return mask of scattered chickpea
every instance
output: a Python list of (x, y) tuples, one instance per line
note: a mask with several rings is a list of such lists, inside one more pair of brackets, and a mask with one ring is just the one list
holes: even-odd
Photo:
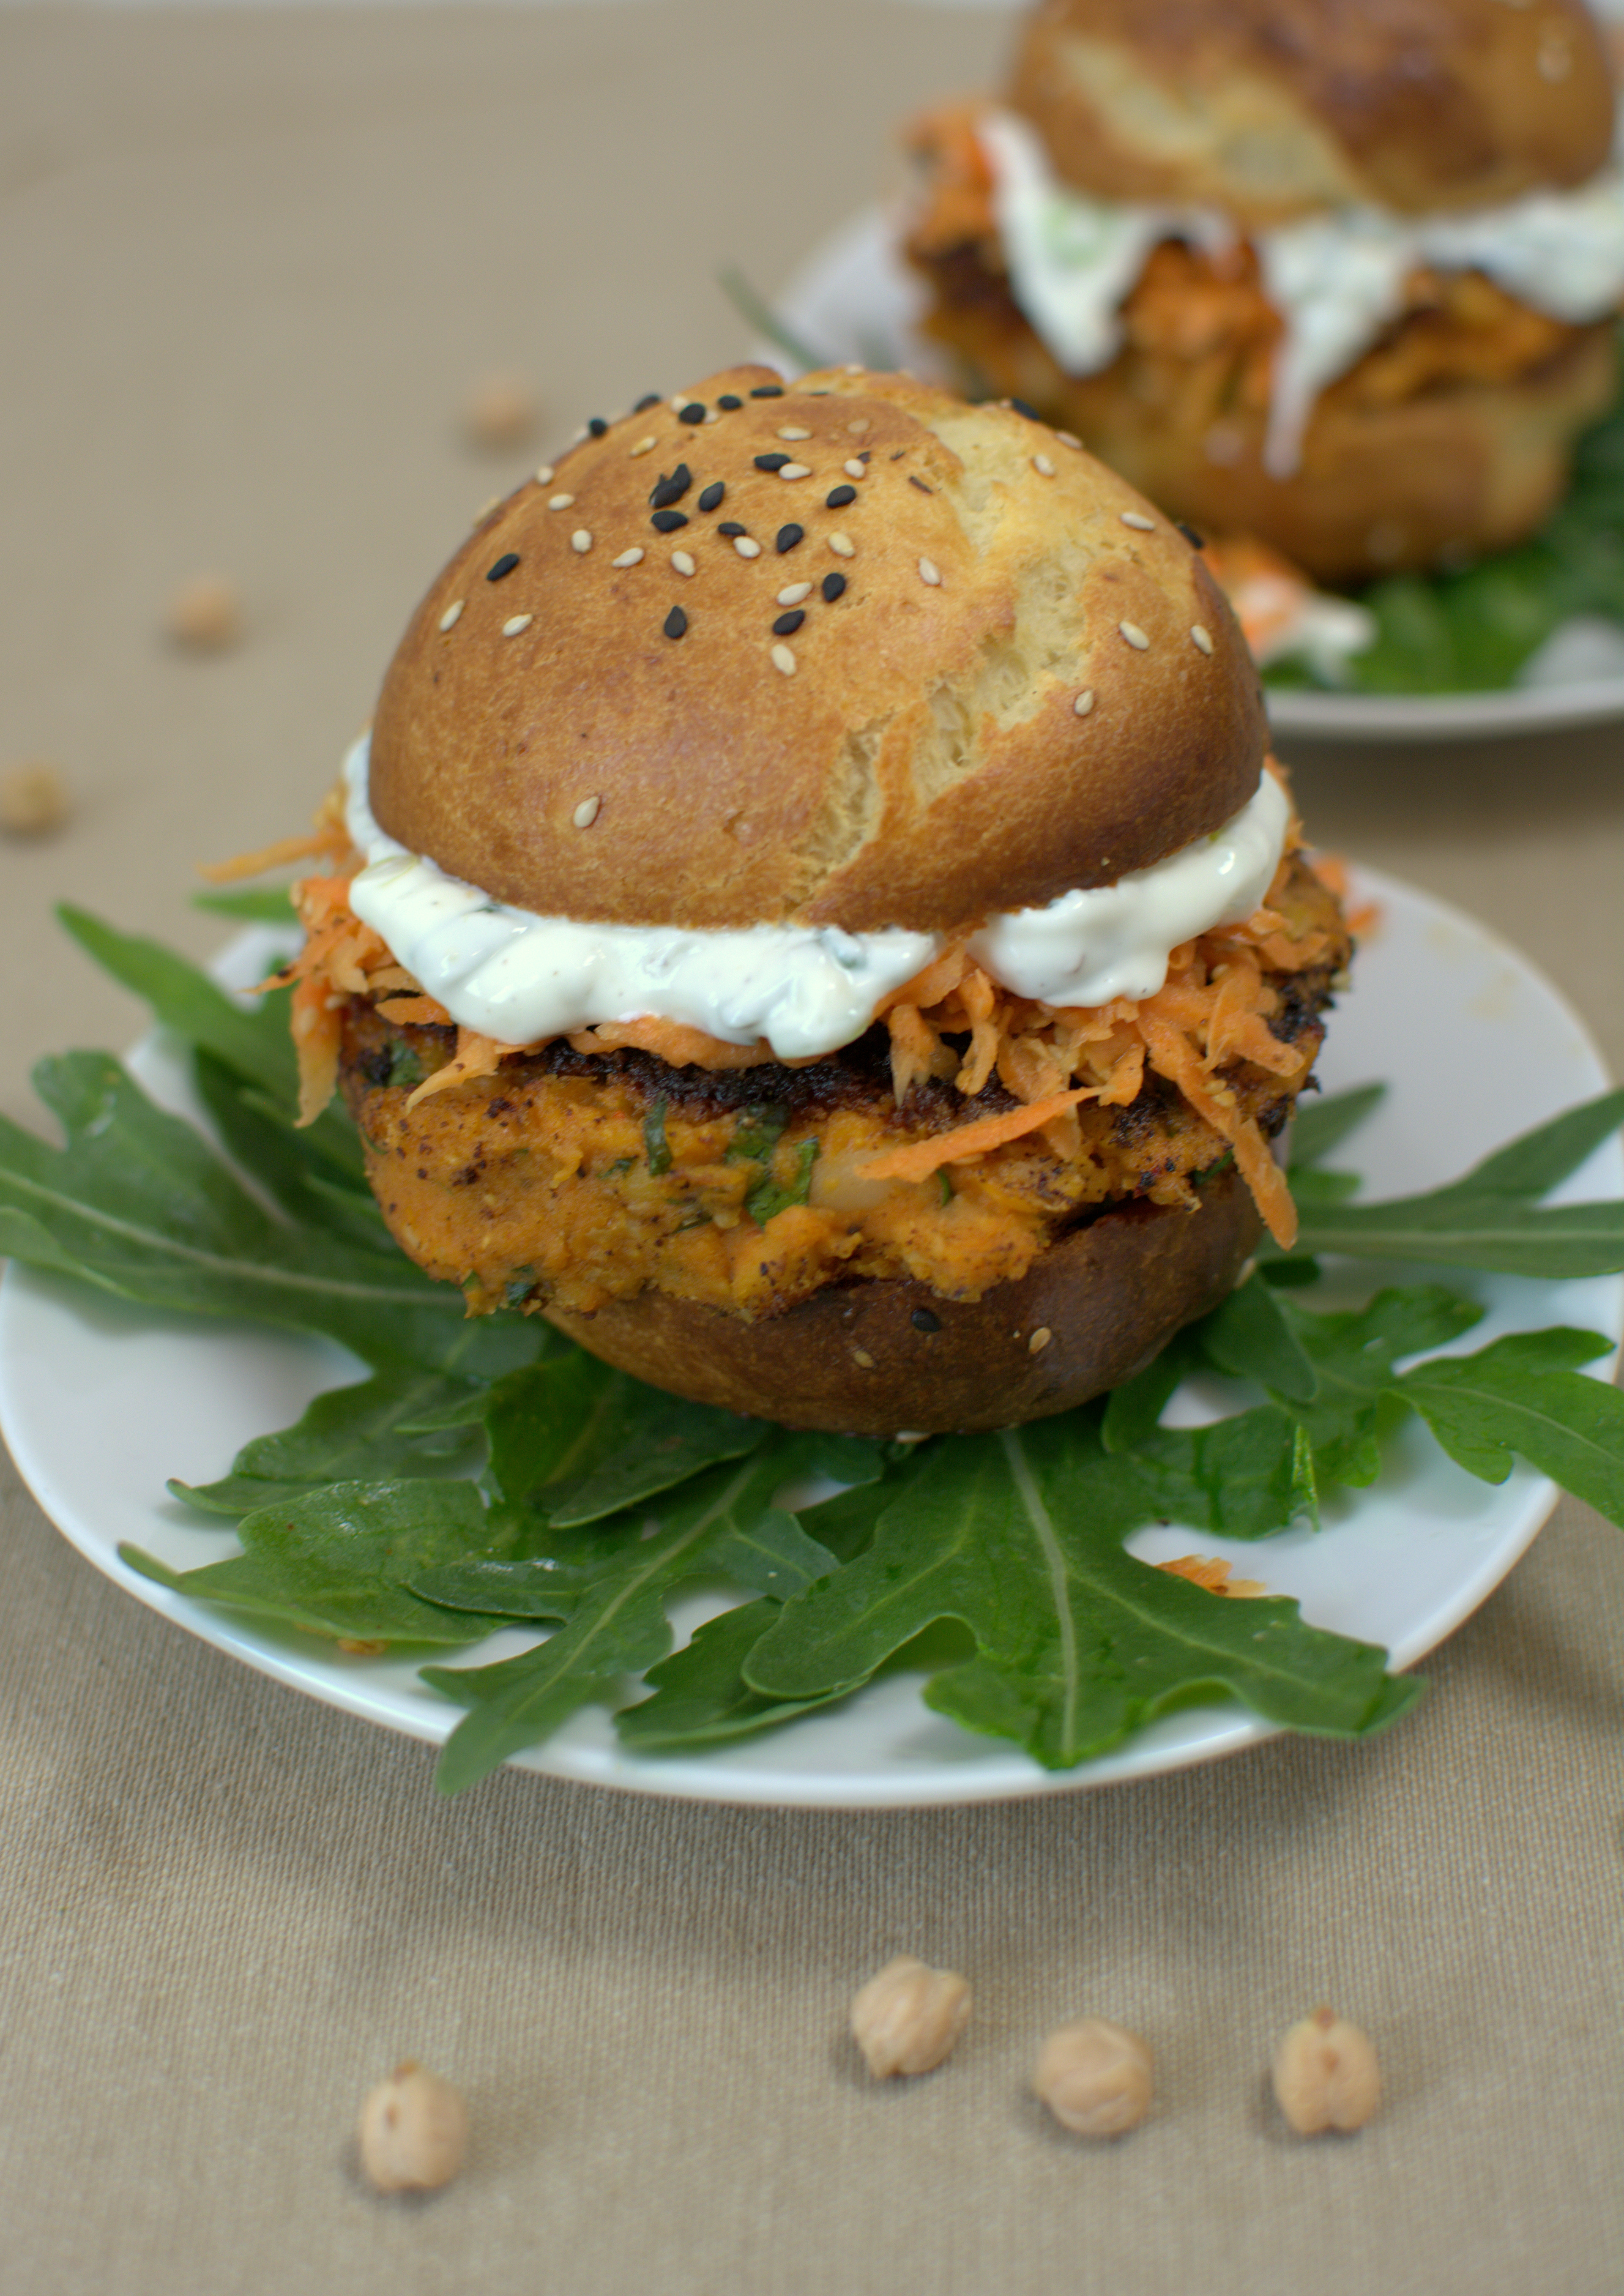
[(958, 2041), (972, 2012), (972, 1993), (966, 1980), (955, 1972), (933, 1969), (912, 1955), (903, 1955), (889, 1964), (857, 1993), (850, 2007), (850, 2029), (872, 2073), (879, 2078), (929, 2072), (943, 2062)]
[(463, 2099), (453, 2087), (409, 2060), (367, 2094), (358, 2122), (362, 2164), (370, 2181), (381, 2193), (439, 2189), (455, 2177), (462, 2166), (466, 2147), (467, 2115)]
[(219, 575), (207, 574), (185, 583), (172, 597), (166, 616), (167, 633), (175, 644), (196, 652), (220, 652), (237, 643), (243, 632), (240, 601), (233, 586)]
[(1150, 2108), (1153, 2089), (1152, 2054), (1144, 2039), (1110, 2021), (1086, 2017), (1062, 2025), (1046, 2041), (1035, 2068), (1034, 2087), (1039, 2099), (1062, 2126), (1079, 2135), (1095, 2137), (1118, 2136), (1137, 2127)]
[(523, 379), (508, 373), (493, 373), (483, 377), (471, 391), (464, 411), (464, 428), (469, 442), (480, 448), (494, 451), (521, 446), (534, 434), (539, 416), (536, 395)]
[(0, 829), (9, 834), (22, 837), (45, 834), (62, 826), (72, 810), (65, 782), (60, 769), (49, 761), (37, 760), (20, 764), (0, 773)]
[(1292, 2026), (1281, 2040), (1272, 2068), (1273, 2088), (1282, 2113), (1292, 2128), (1300, 2135), (1315, 2135), (1332, 2128), (1349, 2133), (1364, 2126), (1377, 2111), (1381, 2097), (1380, 2074), (1374, 2047), (1366, 2035), (1322, 2005), (1313, 2016)]

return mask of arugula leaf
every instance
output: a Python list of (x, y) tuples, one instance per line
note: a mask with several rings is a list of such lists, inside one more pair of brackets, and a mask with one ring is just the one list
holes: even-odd
[(1046, 1767), (1068, 1767), (1117, 1745), (1136, 1727), (1191, 1697), (1231, 1693), (1267, 1718), (1321, 1734), (1353, 1735), (1386, 1725), (1415, 1699), (1419, 1685), (1388, 1679), (1381, 1651), (1303, 1626), (1293, 1602), (1229, 1603), (1128, 1557), (1121, 1541), (1149, 1516), (1135, 1463), (1103, 1451), (1094, 1414), (1082, 1411), (991, 1436), (964, 1437), (927, 1455), (881, 1518), (872, 1550), (789, 1603), (745, 1660), (745, 1680), (762, 1695), (788, 1702), (853, 1686), (936, 1620), (956, 1618), (976, 1636), (977, 1657), (932, 1677), (926, 1702), (972, 1727), (1013, 1738)]
[(409, 1592), (407, 1580), (441, 1560), (492, 1547), (521, 1546), (528, 1532), (517, 1519), (488, 1517), (476, 1488), (464, 1480), (340, 1481), (278, 1499), (245, 1517), (239, 1529), (244, 1554), (178, 1574), (136, 1547), (121, 1546), (119, 1553), (136, 1570), (183, 1594), (330, 1638), (352, 1641), (456, 1644), (480, 1638), (506, 1620), (446, 1611)]
[(283, 886), (195, 893), (192, 897), (192, 906), (242, 922), (295, 927), (297, 921), (291, 896), (291, 886)]
[(555, 1526), (583, 1523), (609, 1516), (680, 1483), (715, 1462), (742, 1456), (773, 1433), (768, 1423), (668, 1396), (577, 1349), (513, 1374), (494, 1389), (486, 1416), (493, 1483), (507, 1500), (536, 1507)]
[(1300, 1177), (1300, 1168), (1316, 1164), (1366, 1119), (1386, 1096), (1386, 1084), (1375, 1082), (1331, 1095), (1311, 1096), (1297, 1104), (1291, 1129), (1291, 1166), (1294, 1179)]
[(150, 1005), (157, 1020), (195, 1046), (212, 1053), (242, 1077), (255, 1078), (272, 1090), (279, 1103), (291, 1109), (298, 1100), (297, 1062), (288, 1023), (286, 991), (267, 992), (252, 1008), (244, 1007), (187, 959), (152, 940), (123, 934), (84, 911), (63, 903), (56, 912), (62, 925), (103, 970)]
[(1624, 1526), (1624, 1392), (1599, 1380), (1580, 1375), (1578, 1366), (1612, 1352), (1612, 1342), (1598, 1335), (1559, 1327), (1505, 1337), (1470, 1357), (1434, 1358), (1412, 1369), (1397, 1381), (1397, 1392), (1420, 1413), (1448, 1455), (1472, 1474), (1495, 1484), (1506, 1479), (1514, 1452), (1620, 1526)]
[(1505, 1193), (1466, 1193), (1464, 1182), (1431, 1193), (1373, 1204), (1301, 1204), (1297, 1250), (1413, 1261), (1554, 1279), (1612, 1273), (1624, 1269), (1624, 1201), (1554, 1207), (1533, 1206)]
[(439, 1363), (461, 1318), (461, 1301), (398, 1255), (387, 1258), (316, 1232), (283, 1225), (266, 1213), (187, 1123), (155, 1107), (110, 1055), (78, 1052), (37, 1065), (36, 1089), (62, 1122), (67, 1144), (60, 1150), (0, 1118), (0, 1251), (153, 1307), (222, 1316), (243, 1316), (332, 1335), (373, 1365)]
[(800, 1700), (774, 1700), (751, 1690), (742, 1676), (743, 1662), (777, 1610), (770, 1602), (758, 1600), (739, 1605), (701, 1626), (685, 1647), (648, 1669), (644, 1679), (653, 1695), (618, 1711), (614, 1726), (622, 1742), (634, 1751), (647, 1753), (724, 1742), (758, 1733), (835, 1702), (846, 1693), (839, 1690)]
[(1594, 1150), (1624, 1125), (1624, 1086), (1579, 1104), (1508, 1143), (1473, 1167), (1444, 1194), (1455, 1193), (1472, 1197), (1497, 1193), (1532, 1198), (1544, 1195), (1579, 1168)]
[(291, 1218), (395, 1259), (399, 1256), (375, 1201), (362, 1178), (359, 1146), (352, 1128), (346, 1128), (356, 1168), (353, 1177), (340, 1177), (331, 1151), (331, 1136), (322, 1125), (299, 1130), (216, 1056), (199, 1049), (193, 1055), (193, 1076), (201, 1099), (228, 1153), (239, 1168), (257, 1181)]
[(1199, 1326), (1200, 1344), (1214, 1366), (1234, 1376), (1253, 1379), (1259, 1384), (1294, 1401), (1311, 1402), (1318, 1390), (1318, 1375), (1284, 1308), (1271, 1291), (1254, 1277), (1241, 1283)]
[(465, 1457), (472, 1431), (463, 1423), (418, 1432), (415, 1419), (475, 1400), (484, 1392), (476, 1382), (447, 1372), (412, 1368), (384, 1373), (362, 1382), (319, 1394), (292, 1428), (252, 1439), (238, 1452), (230, 1474), (208, 1485), (192, 1486), (173, 1478), (168, 1487), (172, 1494), (200, 1511), (239, 1518), (288, 1496), (340, 1481), (379, 1481), (410, 1472), (426, 1460), (455, 1461)]
[(795, 1546), (786, 1546), (772, 1521), (771, 1499), (783, 1477), (775, 1459), (755, 1456), (714, 1467), (692, 1481), (667, 1509), (657, 1534), (644, 1539), (636, 1516), (598, 1526), (603, 1566), (577, 1595), (569, 1623), (536, 1648), (507, 1660), (476, 1669), (424, 1669), (423, 1680), (470, 1710), (448, 1739), (436, 1778), (439, 1790), (451, 1794), (476, 1782), (524, 1746), (542, 1740), (583, 1704), (618, 1697), (624, 1677), (642, 1671), (666, 1655), (671, 1643), (665, 1599), (681, 1582), (723, 1572), (754, 1581), (805, 1567), (798, 1525)]

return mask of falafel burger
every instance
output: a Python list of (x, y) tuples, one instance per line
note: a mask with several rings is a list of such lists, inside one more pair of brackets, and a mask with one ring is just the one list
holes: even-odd
[(876, 1433), (997, 1427), (1064, 1409), (1122, 1380), (1231, 1287), (1265, 1225), (1289, 1237), (1293, 1209), (1271, 1149), (1308, 1078), (1349, 940), (1337, 898), (1301, 852), (1288, 792), (1267, 762), (1256, 676), (1226, 603), (1185, 536), (1092, 457), (1014, 407), (973, 406), (903, 375), (825, 371), (791, 386), (751, 365), (590, 431), (487, 516), (417, 609), (317, 836), (325, 864), (298, 889), (308, 939), (289, 970), (308, 1120), (340, 1088), (363, 1134), (372, 1188), (401, 1248), (482, 1314), (506, 1305), (544, 1314), (593, 1353), (663, 1389), (794, 1425)]
[(938, 109), (912, 133), (923, 181), (907, 250), (932, 291), (927, 326), (989, 391), (1019, 395), (1065, 425), (1169, 510), (1210, 532), (1248, 531), (1332, 582), (1505, 548), (1536, 529), (1567, 484), (1576, 434), (1610, 405), (1616, 385), (1613, 321), (1624, 299), (1624, 176), (1613, 153), (1615, 90), (1603, 29), (1579, 0), (1043, 0), (1021, 32), (1004, 101)]

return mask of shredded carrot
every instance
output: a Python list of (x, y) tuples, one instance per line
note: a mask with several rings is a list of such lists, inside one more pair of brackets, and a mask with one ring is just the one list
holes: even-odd
[(501, 1060), (517, 1050), (468, 1029), (459, 1029), (456, 1054), (453, 1060), (427, 1078), (408, 1097), (406, 1108), (409, 1112), (427, 1097), (456, 1084), (495, 1074)]
[(980, 1155), (1040, 1128), (1084, 1100), (1098, 1098), (1096, 1089), (1084, 1086), (998, 1115), (980, 1119), (925, 1140), (867, 1159), (857, 1169), (859, 1178), (921, 1181), (931, 1177), (942, 1165)]
[(603, 1023), (568, 1037), (573, 1050), (589, 1054), (627, 1046), (644, 1050), (675, 1066), (693, 1065), (714, 1070), (741, 1070), (775, 1061), (775, 1055), (766, 1043), (742, 1046), (719, 1040), (695, 1027), (646, 1016), (627, 1021)]
[(451, 1024), (451, 1016), (444, 1005), (432, 997), (420, 994), (390, 996), (381, 1003), (378, 1008), (384, 1016), (398, 1025), (419, 1025), (447, 1026)]

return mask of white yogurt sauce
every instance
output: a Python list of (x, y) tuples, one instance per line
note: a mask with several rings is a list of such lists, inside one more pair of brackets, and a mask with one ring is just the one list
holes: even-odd
[[(1298, 467), (1303, 432), (1319, 391), (1354, 365), (1402, 308), (1406, 279), (1418, 267), (1480, 271), (1528, 306), (1568, 324), (1588, 324), (1614, 312), (1624, 299), (1624, 174), (1616, 160), (1573, 193), (1539, 192), (1498, 208), (1411, 217), (1360, 205), (1251, 233), (1267, 297), (1285, 323), (1276, 357), (1264, 464), (1275, 478), (1288, 478)], [(1071, 373), (1097, 373), (1121, 347), (1120, 306), (1157, 241), (1177, 237), (1213, 252), (1234, 243), (1234, 227), (1216, 209), (1099, 201), (1059, 182), (1036, 130), (1014, 115), (993, 111), (978, 119), (976, 131), (994, 179), (994, 210), (1018, 303), (1059, 364)]]
[[(602, 1023), (653, 1017), (690, 1025), (732, 1045), (766, 1040), (779, 1059), (814, 1058), (853, 1041), (868, 1027), (876, 1005), (940, 954), (946, 936), (893, 929), (858, 933), (790, 924), (702, 931), (547, 918), (498, 901), (409, 851), (379, 828), (368, 801), (369, 737), (363, 736), (345, 760), (349, 832), (367, 863), (350, 885), (350, 906), (458, 1023), (504, 1044), (528, 1045)], [(1220, 922), (1239, 922), (1260, 903), (1283, 851), (1289, 807), (1278, 783), (1266, 772), (1252, 800), (1221, 829), (1164, 861), (1103, 889), (1069, 893), (1045, 907), (997, 915), (971, 944), (978, 962), (1015, 993), (1060, 1004), (1096, 1004), (1115, 996), (1148, 996), (1162, 985), (1171, 948)]]

